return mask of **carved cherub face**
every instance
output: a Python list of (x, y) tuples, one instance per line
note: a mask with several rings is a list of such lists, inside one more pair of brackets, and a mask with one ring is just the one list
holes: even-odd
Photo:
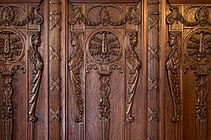
[(36, 46), (40, 46), (41, 45), (41, 41), (40, 34), (38, 32), (37, 34), (33, 34), (32, 37), (32, 44)]
[(71, 43), (74, 48), (76, 45), (76, 48), (79, 44), (79, 38), (77, 34), (73, 34), (72, 37), (72, 42)]
[(134, 46), (132, 47), (137, 46), (138, 41), (137, 37), (137, 33), (135, 32), (133, 33), (131, 33), (130, 38), (131, 46)]

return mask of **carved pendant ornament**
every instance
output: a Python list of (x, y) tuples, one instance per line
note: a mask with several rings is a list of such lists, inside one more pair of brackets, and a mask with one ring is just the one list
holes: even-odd
[(126, 110), (126, 115), (127, 121), (132, 122), (134, 121), (134, 117), (132, 115), (132, 108), (134, 100), (134, 97), (136, 90), (139, 77), (139, 71), (141, 68), (141, 63), (135, 50), (135, 46), (136, 48), (138, 41), (137, 43), (138, 36), (137, 32), (131, 32), (127, 34), (127, 37), (128, 41), (126, 48), (126, 64), (129, 69), (129, 74), (127, 92)]
[(171, 47), (171, 49), (166, 62), (166, 67), (168, 79), (169, 87), (170, 87), (170, 91), (173, 103), (174, 112), (174, 116), (172, 118), (172, 122), (179, 122), (181, 119), (182, 107), (181, 94), (180, 85), (181, 83), (179, 78), (180, 76), (179, 70), (180, 72), (181, 57), (182, 55), (180, 46), (178, 44), (178, 40), (181, 39), (179, 35), (179, 32), (170, 32), (169, 35), (169, 47)]
[(81, 34), (72, 32), (72, 42), (71, 44), (74, 49), (74, 51), (68, 63), (68, 65), (70, 73), (71, 80), (75, 96), (76, 97), (77, 107), (79, 111), (79, 116), (76, 116), (75, 119), (76, 122), (82, 122), (83, 115), (84, 113), (84, 109), (83, 100), (81, 96), (82, 92), (81, 87), (81, 82), (80, 71), (83, 65), (84, 61), (84, 54), (82, 48), (81, 50), (80, 35)]
[(36, 32), (32, 34), (30, 39), (31, 43), (31, 46), (30, 46), (28, 51), (29, 57), (31, 61), (30, 61), (33, 65), (33, 75), (31, 83), (31, 88), (29, 98), (29, 111), (28, 113), (29, 117), (29, 121), (31, 122), (35, 122), (37, 121), (37, 117), (35, 115), (36, 104), (40, 87), (42, 77), (42, 73), (44, 65), (43, 60), (38, 49), (40, 47), (41, 43), (40, 33), (38, 32)]
[[(132, 6), (128, 9), (126, 15), (119, 7), (108, 5), (109, 6), (104, 5), (102, 6), (94, 6), (89, 9), (88, 8), (87, 15), (86, 15), (82, 13), (82, 8), (77, 6), (72, 8), (72, 13), (69, 18), (68, 21), (69, 24), (73, 25), (77, 23), (78, 21), (79, 25), (82, 21), (85, 25), (90, 26), (96, 26), (101, 25), (105, 26), (109, 25), (116, 26), (121, 26), (127, 23), (137, 25), (141, 22), (141, 17), (137, 14), (136, 9), (136, 7), (132, 7)], [(93, 19), (93, 17), (97, 17), (97, 19)], [(115, 14), (116, 16), (112, 16)], [(117, 16), (120, 17), (118, 19)], [(94, 14), (98, 13), (97, 14), (97, 15)]]

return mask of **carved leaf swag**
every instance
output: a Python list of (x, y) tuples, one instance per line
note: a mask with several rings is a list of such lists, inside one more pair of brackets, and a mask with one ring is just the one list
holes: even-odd
[(111, 18), (111, 14), (112, 14), (108, 7), (109, 6), (101, 6), (101, 10), (97, 11), (99, 12), (98, 14), (99, 16), (98, 21), (90, 21), (82, 12), (82, 8), (80, 7), (75, 7), (72, 9), (72, 13), (69, 18), (68, 21), (69, 24), (73, 25), (77, 23), (78, 21), (79, 25), (82, 21), (85, 25), (92, 26), (97, 26), (102, 24), (104, 26), (110, 25), (115, 26), (120, 26), (126, 24), (128, 22), (129, 24), (133, 23), (134, 25), (138, 25), (141, 21), (141, 17), (137, 14), (136, 9), (136, 7), (131, 7), (129, 8), (127, 13), (123, 16), (125, 17), (119, 21), (112, 21)]
[(171, 50), (168, 56), (166, 63), (166, 67), (168, 79), (169, 87), (170, 87), (170, 91), (173, 103), (174, 112), (174, 116), (172, 118), (172, 122), (174, 122), (175, 123), (180, 121), (181, 119), (182, 108), (181, 105), (182, 104), (181, 97), (180, 82), (179, 78), (180, 74), (179, 75), (181, 60), (181, 49), (178, 45), (178, 32), (170, 32), (169, 37), (169, 45), (171, 48)]
[(136, 91), (138, 79), (139, 77), (139, 71), (141, 68), (141, 63), (136, 52), (135, 51), (135, 47), (136, 47), (138, 42), (137, 41), (138, 36), (137, 32), (130, 32), (128, 37), (128, 35), (127, 34), (128, 41), (126, 51), (126, 62), (127, 66), (129, 69), (129, 77), (127, 91), (126, 115), (127, 121), (132, 122), (134, 121), (134, 117), (132, 115), (132, 108), (134, 100), (134, 96)]
[(29, 48), (29, 57), (33, 65), (33, 75), (31, 84), (31, 88), (29, 98), (29, 111), (28, 113), (29, 117), (29, 121), (31, 122), (35, 122), (37, 121), (37, 117), (35, 115), (36, 104), (40, 87), (42, 76), (43, 69), (44, 65), (42, 57), (39, 52), (38, 49), (40, 47), (41, 43), (40, 34), (39, 32), (36, 32), (32, 34), (30, 39), (31, 43), (31, 48)]
[(39, 11), (39, 7), (32, 7), (30, 12), (29, 13), (26, 17), (26, 18), (21, 21), (17, 21), (15, 18), (17, 13), (15, 13), (14, 9), (13, 11), (13, 6), (5, 5), (7, 6), (2, 7), (1, 11), (0, 12), (0, 25), (10, 26), (11, 25), (20, 26), (24, 26), (30, 22), (31, 20), (31, 24), (34, 24), (41, 25), (43, 21), (43, 17), (40, 15), (38, 11)]
[(68, 65), (70, 73), (71, 80), (73, 87), (74, 92), (76, 96), (76, 101), (79, 112), (79, 116), (76, 116), (75, 118), (75, 122), (82, 122), (82, 120), (84, 112), (83, 100), (81, 96), (82, 92), (81, 90), (81, 86), (80, 71), (82, 67), (84, 62), (83, 58), (84, 58), (83, 50), (81, 48), (79, 36), (80, 35), (76, 33), (72, 33), (72, 47), (74, 48), (74, 52), (68, 63)]
[(10, 72), (4, 72), (2, 73), (3, 85), (3, 89), (2, 93), (3, 95), (2, 112), (2, 117), (4, 124), (4, 130), (5, 136), (5, 140), (12, 140), (13, 126), (13, 120), (14, 122), (13, 115), (13, 106), (12, 99), (13, 91), (12, 82), (13, 78), (12, 77), (12, 73)]
[(207, 25), (207, 26), (211, 26), (211, 22), (209, 20), (209, 11), (207, 7), (206, 6), (202, 6), (196, 10), (195, 15), (195, 21), (191, 22), (186, 20), (179, 11), (179, 8), (176, 6), (171, 6), (169, 10), (172, 12), (167, 16), (167, 24), (172, 25), (175, 21), (177, 22), (179, 21), (185, 25), (188, 26), (192, 27), (195, 26), (199, 25), (203, 27)]

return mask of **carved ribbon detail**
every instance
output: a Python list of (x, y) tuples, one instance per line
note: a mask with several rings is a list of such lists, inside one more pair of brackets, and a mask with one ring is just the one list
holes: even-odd
[(12, 140), (13, 126), (13, 120), (14, 122), (13, 115), (13, 104), (12, 99), (13, 91), (12, 82), (13, 78), (12, 77), (12, 73), (10, 72), (4, 72), (2, 73), (3, 85), (3, 89), (2, 93), (3, 95), (2, 112), (2, 117), (4, 124), (4, 130), (5, 136), (5, 140)]
[[(134, 25), (138, 25), (141, 21), (141, 19), (139, 15), (138, 15), (136, 11), (136, 7), (130, 7), (128, 10), (128, 11), (120, 21), (113, 21), (111, 17), (112, 14), (110, 8), (116, 8), (113, 6), (101, 6), (100, 10), (96, 11), (98, 12), (98, 17), (99, 17), (97, 21), (92, 21), (87, 18), (82, 12), (82, 8), (80, 7), (75, 7), (72, 9), (72, 13), (69, 18), (68, 21), (69, 24), (73, 25), (77, 23), (78, 21), (79, 25), (81, 21), (82, 22), (86, 25), (91, 26), (97, 26), (102, 24), (104, 26), (110, 25), (115, 26), (120, 26), (126, 24), (128, 22), (129, 24), (133, 23)], [(97, 6), (95, 7), (100, 7), (98, 6)]]
[(179, 78), (179, 74), (181, 59), (181, 49), (178, 45), (179, 32), (170, 32), (169, 37), (169, 45), (171, 48), (171, 50), (169, 54), (166, 62), (166, 66), (168, 79), (169, 87), (170, 87), (170, 91), (173, 103), (174, 112), (174, 116), (172, 118), (172, 122), (179, 122), (181, 118), (181, 113), (182, 109), (181, 104), (182, 104), (181, 97), (180, 82)]
[(29, 98), (29, 111), (28, 113), (29, 117), (29, 121), (31, 122), (35, 122), (37, 121), (37, 117), (35, 115), (36, 104), (40, 87), (42, 75), (43, 69), (43, 64), (44, 66), (43, 60), (38, 49), (40, 47), (41, 43), (40, 34), (39, 32), (36, 32), (31, 35), (31, 48), (29, 50), (29, 55), (30, 59), (33, 64), (33, 74), (30, 93)]
[(209, 22), (209, 11), (207, 7), (206, 6), (202, 6), (196, 10), (195, 15), (195, 21), (191, 22), (187, 21), (182, 15), (179, 11), (179, 8), (175, 6), (173, 7), (174, 6), (170, 7), (170, 9), (171, 13), (167, 16), (167, 23), (171, 25), (176, 21), (180, 21), (182, 23), (187, 26), (191, 26), (191, 27), (199, 25), (203, 27), (204, 26), (206, 25), (211, 26), (211, 22)]
[(129, 77), (127, 90), (126, 113), (126, 117), (129, 122), (133, 122), (134, 120), (133, 116), (132, 115), (132, 108), (134, 100), (134, 96), (136, 91), (138, 79), (139, 77), (139, 71), (141, 67), (141, 63), (136, 52), (135, 53), (135, 48), (137, 45), (137, 34), (138, 36), (137, 32), (129, 32), (131, 33), (127, 34), (128, 42), (126, 48), (126, 62), (127, 66), (129, 69)]
[(30, 12), (29, 13), (26, 17), (26, 18), (20, 21), (16, 19), (16, 14), (17, 14), (14, 9), (14, 6), (10, 6), (6, 5), (7, 6), (2, 7), (0, 13), (0, 25), (4, 25), (7, 26), (11, 25), (20, 26), (24, 26), (31, 21), (31, 24), (35, 24), (39, 25), (42, 24), (43, 20), (43, 17), (38, 13), (39, 9), (39, 7), (32, 7)]
[(76, 116), (75, 119), (76, 122), (82, 122), (83, 115), (84, 113), (83, 100), (81, 96), (82, 92), (81, 94), (81, 87), (80, 70), (83, 65), (84, 62), (83, 57), (84, 57), (83, 50), (82, 51), (79, 37), (79, 34), (75, 33), (72, 33), (72, 44), (71, 44), (74, 49), (73, 55), (71, 57), (68, 63), (68, 65), (70, 73), (71, 80), (73, 87), (74, 92), (76, 96), (77, 108), (78, 106), (79, 112), (79, 116)]

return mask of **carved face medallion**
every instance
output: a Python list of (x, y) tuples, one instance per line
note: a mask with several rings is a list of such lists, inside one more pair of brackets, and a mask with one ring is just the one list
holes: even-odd
[(89, 45), (88, 45), (90, 56), (99, 63), (103, 63), (104, 64), (109, 63), (119, 58), (121, 48), (120, 43), (117, 36), (111, 32), (107, 31), (101, 31), (103, 32), (98, 32), (92, 36), (89, 42)]
[(186, 47), (187, 53), (189, 57), (190, 58), (194, 61), (199, 62), (206, 60), (210, 60), (211, 56), (211, 32), (209, 31), (201, 30), (197, 30), (199, 31), (196, 31), (187, 38), (186, 43)]
[(14, 31), (0, 31), (0, 63), (9, 63), (7, 64), (15, 62), (20, 58), (22, 54), (24, 49), (23, 44), (23, 42), (21, 38), (18, 34), (13, 32)]

